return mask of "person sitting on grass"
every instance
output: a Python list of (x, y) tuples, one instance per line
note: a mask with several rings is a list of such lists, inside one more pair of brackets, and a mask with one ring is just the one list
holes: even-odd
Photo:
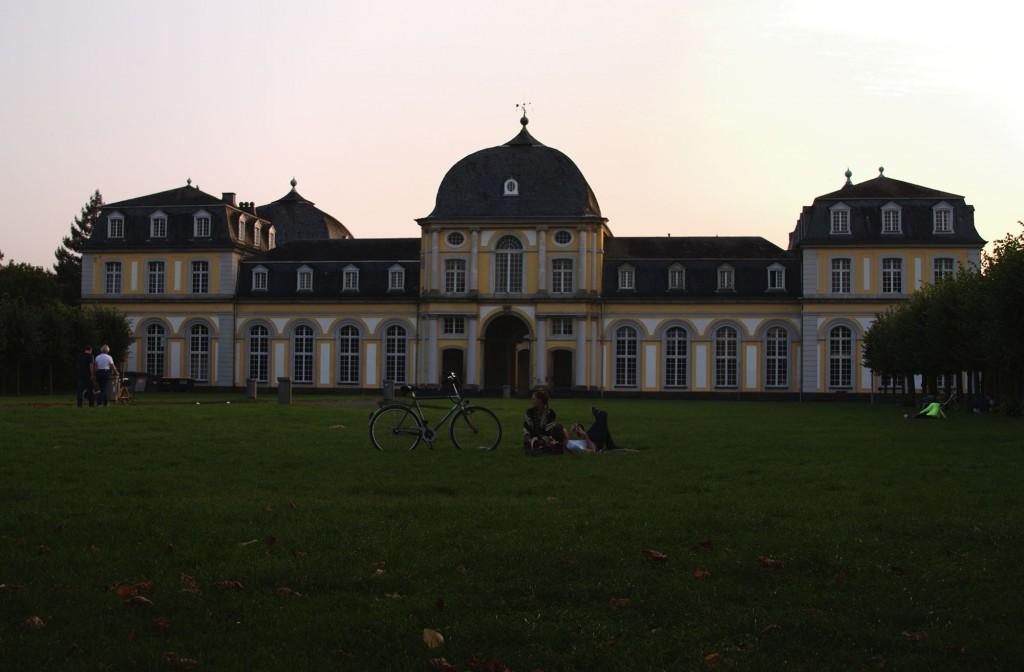
[[(915, 419), (947, 419), (943, 409), (945, 404), (933, 399), (929, 402), (917, 413), (912, 417)], [(904, 417), (906, 420), (909, 416), (905, 414)]]
[(536, 390), (531, 396), (531, 405), (525, 414), (523, 425), (523, 444), (524, 452), (528, 455), (559, 454), (561, 449), (556, 449), (556, 443), (553, 432), (556, 426), (556, 415), (549, 405), (549, 395), (543, 390)]

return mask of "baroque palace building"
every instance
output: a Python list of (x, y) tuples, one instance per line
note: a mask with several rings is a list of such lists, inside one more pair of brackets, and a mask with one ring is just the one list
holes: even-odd
[(961, 196), (900, 181), (883, 175), (857, 184), (851, 182), (803, 207), (785, 250), (760, 237), (614, 237), (587, 181), (570, 157), (535, 140), (523, 116), (521, 130), (510, 142), (473, 153), (454, 164), (441, 181), (432, 213), (418, 220), (419, 238), (360, 239), (293, 189), (281, 199), (263, 206), (237, 201), (233, 192), (214, 197), (191, 185), (106, 205), (83, 255), (83, 301), (117, 307), (127, 315), (135, 337), (123, 369), (215, 387), (241, 387), (251, 378), (271, 387), (286, 376), (300, 389), (373, 391), (388, 381), (436, 386), (452, 370), (471, 388), (527, 390), (536, 386), (594, 392), (817, 396), (868, 393), (883, 383), (861, 364), (862, 338), (876, 315), (924, 285), (978, 264), (983, 242), (973, 224), (973, 209)]

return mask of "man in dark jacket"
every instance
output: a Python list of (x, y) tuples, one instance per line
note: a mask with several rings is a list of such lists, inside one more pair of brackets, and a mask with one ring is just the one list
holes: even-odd
[(83, 403), (83, 395), (88, 401), (88, 406), (93, 407), (95, 403), (94, 398), (93, 391), (96, 384), (95, 375), (95, 366), (91, 345), (86, 345), (81, 353), (77, 356), (75, 364), (76, 386), (76, 403), (78, 407), (82, 407)]

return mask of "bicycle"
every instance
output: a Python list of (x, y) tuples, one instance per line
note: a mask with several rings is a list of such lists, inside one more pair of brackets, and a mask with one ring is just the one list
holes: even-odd
[(486, 408), (471, 405), (468, 399), (463, 399), (455, 373), (450, 373), (447, 378), (452, 387), (452, 393), (443, 397), (425, 397), (421, 400), (448, 398), (453, 404), (433, 428), (424, 416), (414, 386), (403, 385), (399, 391), (410, 394), (412, 405), (395, 402), (383, 405), (370, 416), (369, 431), (372, 443), (379, 451), (414, 450), (421, 441), (426, 442), (431, 449), (440, 429), (450, 418), (449, 435), (456, 448), (492, 451), (498, 447), (502, 434), (501, 424), (496, 415)]

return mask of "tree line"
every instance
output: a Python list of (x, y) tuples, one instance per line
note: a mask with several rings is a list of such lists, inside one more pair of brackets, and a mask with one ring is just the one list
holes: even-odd
[(3, 253), (0, 254), (0, 394), (49, 393), (74, 389), (74, 360), (88, 343), (96, 352), (101, 344), (108, 344), (116, 361), (122, 362), (131, 340), (131, 332), (125, 316), (115, 309), (95, 306), (80, 307), (81, 267), (81, 250), (99, 216), (103, 201), (97, 190), (71, 225), (71, 231), (55, 254), (54, 270), (12, 260), (3, 265)]
[(981, 269), (962, 269), (954, 276), (921, 288), (906, 301), (881, 314), (864, 336), (864, 364), (879, 374), (902, 378), (910, 395), (915, 394), (914, 375), (921, 376), (923, 392), (938, 393), (940, 376), (964, 398), (980, 394), (990, 396), (1011, 412), (1019, 413), (1024, 392), (1024, 234), (1008, 234), (993, 244), (991, 253), (984, 254)]

